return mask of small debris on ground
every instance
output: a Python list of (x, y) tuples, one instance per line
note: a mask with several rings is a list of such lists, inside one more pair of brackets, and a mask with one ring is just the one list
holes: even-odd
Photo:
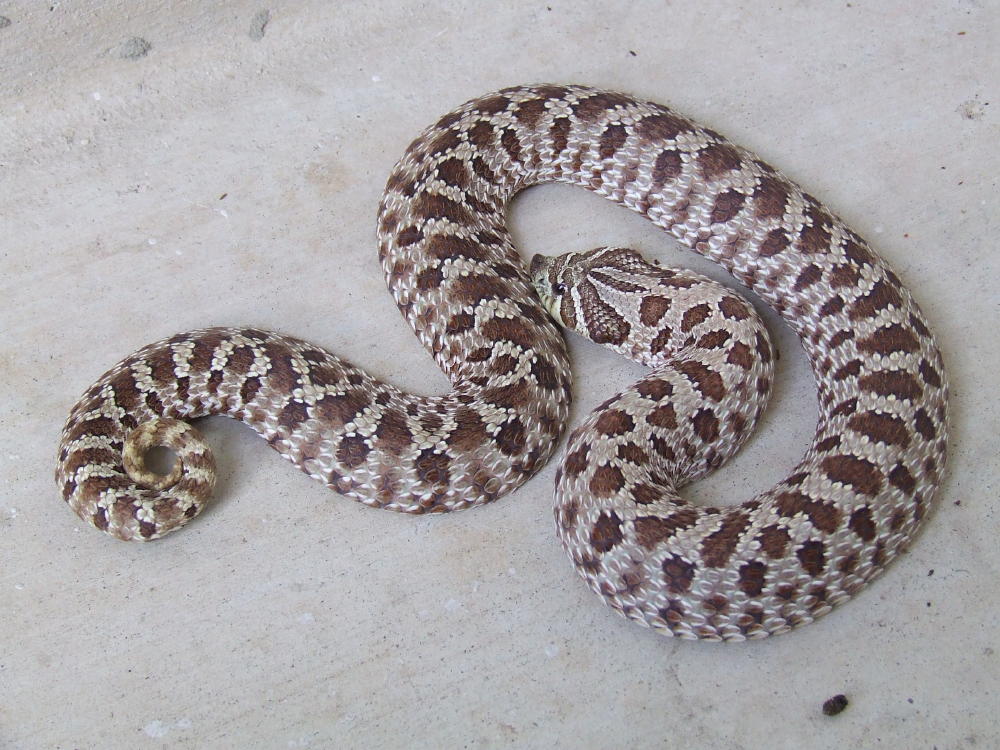
[(121, 44), (118, 49), (119, 57), (123, 59), (137, 59), (146, 56), (152, 46), (148, 41), (140, 37), (130, 37)]
[(990, 104), (987, 102), (980, 102), (978, 96), (964, 102), (955, 109), (962, 118), (969, 120), (979, 120), (984, 118), (986, 113), (985, 107)]
[(267, 9), (261, 9), (255, 13), (251, 20), (250, 26), (248, 34), (251, 39), (258, 41), (264, 37), (266, 27), (270, 19), (270, 11)]
[(839, 694), (830, 698), (824, 702), (822, 709), (823, 714), (827, 716), (834, 716), (840, 713), (848, 706), (849, 702), (845, 695)]

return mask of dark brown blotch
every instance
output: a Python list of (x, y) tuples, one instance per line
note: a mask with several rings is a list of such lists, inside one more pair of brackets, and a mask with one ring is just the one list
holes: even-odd
[(921, 361), (918, 369), (921, 376), (927, 385), (936, 388), (940, 388), (943, 382), (940, 374), (936, 368), (929, 362), (926, 359)]
[(805, 212), (809, 223), (800, 230), (798, 246), (804, 254), (824, 254), (829, 252), (831, 236), (830, 232), (824, 225), (832, 221), (831, 217), (823, 211), (811, 207)]
[(254, 400), (262, 386), (262, 380), (258, 377), (251, 377), (246, 379), (240, 388), (240, 398), (243, 404), (247, 404)]
[(464, 189), (468, 183), (468, 174), (464, 161), (453, 157), (439, 162), (436, 168), (438, 178), (448, 185), (455, 187), (459, 189)]
[(813, 576), (818, 576), (822, 574), (826, 567), (825, 545), (821, 541), (815, 540), (811, 540), (804, 543), (796, 552), (801, 565), (806, 572)]
[(790, 244), (790, 242), (784, 230), (779, 227), (770, 231), (762, 242), (758, 253), (763, 257), (772, 257), (784, 251)]
[(868, 411), (855, 413), (847, 423), (853, 431), (866, 436), (874, 442), (905, 447), (909, 445), (910, 439), (910, 433), (905, 422), (897, 416), (875, 411)]
[(864, 506), (855, 510), (852, 514), (848, 526), (859, 538), (866, 542), (870, 542), (876, 537), (876, 527), (869, 507)]
[(584, 98), (571, 106), (575, 115), (584, 120), (595, 120), (608, 111), (621, 106), (627, 106), (633, 102), (630, 98), (611, 92), (601, 92)]
[(653, 338), (650, 343), (650, 353), (655, 356), (665, 351), (670, 347), (673, 331), (669, 326), (664, 325)]
[(590, 542), (593, 548), (603, 554), (608, 552), (621, 542), (623, 538), (621, 527), (621, 520), (616, 513), (612, 512), (602, 512), (593, 526), (590, 537)]
[[(151, 371), (151, 376), (156, 383), (163, 385), (172, 383), (175, 379), (175, 366), (172, 349), (166, 347), (147, 355), (146, 362)], [(241, 370), (242, 359), (239, 363), (234, 362), (236, 354), (243, 350), (238, 348), (231, 358), (229, 366), (235, 371), (241, 374), (247, 370), (253, 361), (252, 351), (248, 350), (249, 356), (249, 364), (243, 365)]]
[(269, 387), (280, 393), (290, 393), (301, 384), (300, 375), (293, 365), (293, 359), (285, 347), (274, 343), (269, 343), (264, 346), (264, 352), (268, 361), (267, 383)]
[(853, 263), (857, 265), (874, 265), (875, 261), (874, 255), (865, 245), (860, 239), (848, 238), (844, 246), (844, 254)]
[(485, 425), (478, 413), (467, 407), (460, 407), (455, 414), (456, 425), (446, 439), (447, 444), (462, 452), (470, 451), (486, 443), (489, 437)]
[[(487, 299), (496, 298), (502, 299), (510, 296), (510, 290), (507, 283), (491, 275), (481, 274), (468, 274), (450, 280), (449, 287), (450, 295), (458, 302), (462, 304), (474, 304)], [(499, 321), (504, 320), (511, 322), (517, 322), (509, 319), (498, 319), (494, 318), (485, 325), (497, 324), (503, 326)]]
[(673, 393), (673, 386), (668, 382), (654, 377), (642, 380), (635, 386), (638, 393), (644, 397), (656, 401), (663, 399)]
[(567, 454), (564, 463), (565, 473), (569, 476), (576, 477), (585, 471), (588, 465), (588, 460), (590, 449), (589, 444), (584, 443), (577, 449)]
[(883, 476), (880, 470), (871, 461), (851, 455), (837, 455), (825, 458), (821, 465), (828, 478), (832, 481), (851, 486), (856, 492), (874, 497), (882, 490)]
[(426, 484), (434, 486), (447, 486), (450, 477), (449, 472), (450, 458), (444, 453), (436, 452), (429, 447), (420, 452), (414, 462), (414, 466), (418, 477)]
[(899, 463), (889, 472), (889, 480), (892, 485), (907, 494), (912, 495), (916, 487), (916, 480), (904, 464)]
[(625, 127), (620, 124), (612, 124), (607, 127), (605, 131), (601, 134), (598, 145), (600, 159), (607, 159), (612, 158), (623, 145), (627, 139), (627, 132)]
[(745, 302), (734, 296), (730, 295), (726, 295), (719, 301), (718, 305), (721, 312), (727, 319), (736, 320), (743, 320), (749, 317), (750, 313)]
[(568, 118), (560, 117), (553, 120), (550, 132), (554, 155), (558, 155), (564, 151), (568, 144), (568, 140), (571, 124)]
[(406, 422), (405, 416), (400, 409), (389, 409), (382, 416), (379, 421), (374, 434), (378, 440), (379, 447), (392, 454), (400, 454), (411, 444), (413, 436)]
[(791, 540), (791, 537), (786, 529), (777, 525), (773, 525), (763, 528), (755, 540), (760, 543), (762, 551), (771, 559), (779, 559), (785, 556), (787, 547)]
[(646, 416), (647, 423), (662, 429), (673, 429), (677, 427), (676, 412), (672, 404), (668, 403), (660, 405)]
[(700, 409), (692, 418), (692, 422), (696, 434), (706, 443), (711, 442), (718, 438), (719, 434), (719, 422), (714, 412), (708, 409)]
[(442, 155), (457, 148), (461, 143), (461, 139), (459, 133), (455, 130), (450, 128), (441, 132), (430, 141), (427, 146), (428, 155), (432, 156), (437, 156)]
[(703, 349), (709, 350), (722, 348), (732, 338), (731, 334), (727, 331), (719, 329), (705, 334), (697, 341), (696, 346)]
[(848, 362), (833, 373), (833, 379), (837, 381), (842, 381), (858, 375), (862, 369), (863, 365), (862, 361), (858, 359), (855, 359)]
[(880, 370), (864, 376), (859, 380), (859, 386), (862, 390), (882, 396), (894, 396), (901, 400), (913, 400), (919, 398), (923, 392), (923, 386), (909, 372), (893, 370)]
[(780, 515), (787, 518), (792, 518), (799, 514), (804, 514), (817, 529), (826, 533), (833, 533), (840, 523), (841, 513), (833, 504), (818, 500), (799, 492), (786, 492), (778, 495), (775, 499), (777, 509)]
[(698, 512), (693, 508), (684, 508), (665, 517), (651, 516), (637, 517), (634, 522), (636, 538), (640, 545), (647, 550), (651, 550), (661, 543), (671, 538), (676, 532), (691, 528), (697, 522)]
[(861, 277), (860, 272), (856, 266), (849, 264), (842, 264), (834, 266), (829, 275), (831, 286), (835, 288), (854, 287)]
[(600, 433), (604, 435), (611, 436), (624, 434), (631, 431), (634, 427), (634, 421), (630, 415), (622, 411), (615, 409), (608, 409), (601, 414), (595, 423), (595, 429)]
[(843, 298), (839, 294), (835, 294), (828, 298), (821, 307), (819, 313), (823, 317), (827, 317), (838, 314), (842, 311), (846, 304)]
[(669, 310), (673, 303), (670, 299), (657, 295), (647, 295), (643, 299), (640, 305), (640, 319), (643, 324), (651, 327), (657, 324), (664, 314)]
[(767, 569), (767, 565), (759, 561), (750, 561), (741, 566), (739, 570), (739, 579), (738, 584), (740, 588), (747, 596), (754, 597), (759, 596), (763, 591)]
[(919, 350), (919, 342), (911, 329), (899, 324), (893, 324), (878, 330), (870, 336), (857, 342), (858, 349), (866, 353), (887, 356), (895, 352), (906, 353), (911, 353)]
[(696, 568), (694, 564), (678, 556), (671, 555), (664, 558), (661, 567), (667, 589), (672, 593), (679, 594), (687, 592), (690, 588), (696, 572)]
[(720, 374), (701, 363), (694, 360), (684, 360), (676, 364), (676, 369), (684, 375), (706, 397), (717, 402), (721, 400), (726, 392), (723, 380)]
[(336, 456), (339, 462), (345, 466), (353, 469), (358, 467), (365, 463), (366, 458), (371, 449), (367, 441), (363, 436), (354, 434), (343, 437), (336, 451)]
[(733, 189), (729, 189), (722, 192), (718, 195), (710, 217), (711, 223), (724, 223), (729, 221), (735, 217), (742, 209), (746, 200), (746, 196), (738, 191)]
[(423, 291), (435, 290), (440, 286), (443, 279), (443, 274), (439, 266), (434, 266), (421, 270), (416, 276), (415, 283), (417, 288)]
[(732, 345), (727, 356), (728, 363), (737, 365), (744, 369), (748, 370), (752, 367), (753, 361), (753, 356), (750, 347), (741, 342), (737, 342)]
[(672, 180), (679, 176), (683, 169), (683, 161), (681, 155), (677, 151), (668, 149), (661, 152), (657, 157), (654, 163), (652, 171), (652, 182), (654, 187), (662, 187), (667, 181)]
[(530, 371), (537, 385), (546, 390), (554, 390), (558, 388), (563, 381), (558, 374), (555, 366), (546, 359), (537, 355), (530, 365)]
[(457, 224), (466, 224), (472, 221), (472, 217), (467, 208), (461, 204), (443, 195), (424, 191), (413, 200), (413, 210), (415, 214), (426, 219), (445, 219)]
[(588, 486), (591, 492), (598, 497), (608, 497), (613, 495), (622, 489), (625, 485), (625, 479), (623, 474), (617, 466), (607, 465), (602, 465), (595, 469)]
[(815, 264), (809, 264), (803, 270), (796, 279), (793, 287), (796, 292), (802, 291), (818, 282), (822, 277), (822, 270)]
[(541, 99), (532, 99), (520, 102), (517, 106), (513, 113), (516, 119), (530, 128), (535, 128), (539, 120), (545, 113), (547, 100), (543, 98)]
[(655, 487), (644, 483), (639, 483), (633, 487), (631, 492), (633, 501), (639, 505), (647, 505), (659, 501), (662, 497), (662, 492)]
[(503, 148), (507, 153), (512, 161), (519, 163), (522, 161), (522, 146), (520, 141), (517, 136), (516, 132), (510, 128), (506, 128), (501, 133), (500, 143)]
[(506, 340), (516, 344), (525, 349), (532, 348), (536, 342), (536, 334), (533, 330), (520, 321), (508, 318), (493, 318), (485, 323), (482, 327), (483, 334), (488, 338), (494, 341)]
[(499, 113), (505, 111), (512, 101), (505, 96), (499, 95), (491, 95), (475, 102), (474, 105), (476, 110), (486, 116), (491, 116)]
[(866, 295), (858, 299), (851, 308), (849, 315), (850, 319), (855, 321), (874, 316), (877, 312), (890, 307), (900, 308), (904, 299), (897, 288), (885, 280), (878, 280)]
[(728, 564), (730, 558), (735, 551), (741, 535), (750, 526), (750, 516), (741, 512), (732, 512), (727, 514), (719, 529), (704, 540), (701, 546), (702, 559), (707, 566), (713, 568), (721, 568)]
[(642, 466), (648, 464), (648, 456), (645, 451), (633, 442), (628, 442), (619, 445), (616, 454), (620, 460), (637, 466)]
[(665, 112), (653, 115), (640, 120), (636, 126), (636, 131), (642, 139), (656, 143), (669, 140), (674, 140), (680, 133), (693, 130), (693, 125), (682, 117), (670, 112)]
[(525, 435), (525, 429), (523, 423), (518, 416), (514, 416), (505, 423), (500, 429), (494, 439), (501, 452), (509, 456), (515, 455), (522, 451), (524, 447)]
[(734, 146), (723, 143), (709, 144), (698, 153), (698, 160), (702, 171), (706, 179), (712, 180), (730, 171), (737, 169), (741, 166), (741, 160)]
[(711, 309), (708, 303), (702, 303), (686, 310), (682, 318), (681, 329), (684, 332), (689, 332), (696, 326), (705, 321), (711, 313)]
[(788, 196), (787, 191), (780, 180), (770, 177), (762, 177), (753, 194), (755, 212), (760, 219), (779, 219), (783, 217)]
[(454, 314), (448, 321), (446, 325), (446, 333), (452, 335), (461, 333), (472, 329), (475, 324), (475, 317), (470, 313), (463, 312)]
[(308, 409), (306, 403), (299, 401), (290, 401), (282, 410), (277, 420), (279, 425), (291, 431), (308, 418)]
[(927, 441), (932, 440), (936, 435), (936, 427), (933, 421), (930, 417), (925, 409), (919, 408), (914, 415), (914, 426), (919, 434)]

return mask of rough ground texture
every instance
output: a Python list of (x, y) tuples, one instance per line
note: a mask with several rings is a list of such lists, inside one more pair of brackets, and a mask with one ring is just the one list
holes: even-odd
[[(487, 15), (475, 4), (225, 3), (21, 3), (0, 8), (0, 173), (0, 369), (0, 489), (0, 639), (0, 747), (38, 747), (427, 746), (661, 747), (663, 742), (714, 747), (990, 746), (1000, 741), (995, 617), (997, 434), (997, 280), (998, 66), (993, 50), (1000, 14), (985, 3), (949, 1), (927, 11), (902, 2), (817, 7), (635, 4), (610, 16), (600, 3), (509, 3)], [(212, 507), (180, 534), (149, 546), (124, 546), (84, 527), (60, 502), (51, 476), (59, 430), (71, 401), (110, 364), (155, 338), (206, 325), (250, 325), (287, 332), (330, 348), (408, 391), (444, 392), (447, 383), (401, 321), (382, 281), (374, 243), (374, 212), (391, 166), (420, 129), (463, 100), (509, 84), (542, 80), (583, 82), (668, 103), (758, 152), (823, 200), (886, 257), (918, 300), (941, 342), (952, 383), (952, 458), (941, 496), (911, 551), (854, 602), (806, 629), (774, 641), (732, 647), (664, 641), (600, 607), (572, 571), (553, 534), (553, 465), (503, 501), (473, 511), (418, 519), (373, 511), (341, 499), (288, 466), (239, 425), (216, 419), (202, 425), (219, 460), (220, 481)], [(734, 461), (684, 494), (705, 505), (737, 503), (768, 487), (793, 466), (816, 427), (815, 385), (791, 333), (753, 297), (780, 349), (774, 398), (758, 433)], [(570, 187), (543, 187), (519, 198), (510, 222), (525, 255), (621, 244), (728, 281), (716, 267), (681, 250), (640, 219)], [(593, 345), (572, 341), (576, 420), (642, 371)], [(851, 703), (836, 718), (822, 715), (823, 701), (843, 692)]]

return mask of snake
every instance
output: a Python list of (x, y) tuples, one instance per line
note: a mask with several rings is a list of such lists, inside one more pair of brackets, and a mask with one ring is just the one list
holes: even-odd
[[(404, 318), (452, 384), (447, 394), (409, 394), (309, 342), (252, 327), (212, 327), (181, 333), (142, 348), (107, 371), (73, 406), (61, 435), (55, 480), (65, 501), (83, 520), (121, 540), (153, 540), (177, 529), (203, 510), (216, 480), (213, 453), (190, 421), (221, 414), (248, 424), (286, 459), (336, 492), (370, 506), (412, 514), (447, 512), (491, 502), (517, 488), (548, 463), (567, 426), (573, 384), (563, 327), (649, 366), (648, 375), (594, 409), (570, 435), (555, 480), (555, 529), (577, 572), (604, 602), (628, 619), (672, 637), (718, 641), (757, 639), (808, 624), (858, 593), (912, 542), (942, 480), (947, 448), (947, 379), (939, 350), (925, 318), (894, 271), (834, 213), (759, 157), (665, 106), (630, 95), (578, 85), (515, 86), (473, 99), (440, 118), (412, 142), (391, 172), (377, 211), (377, 251), (388, 288)], [(817, 382), (819, 416), (814, 439), (789, 475), (750, 500), (714, 508), (691, 504), (679, 494), (683, 486), (721, 465), (748, 436), (770, 393), (776, 352), (752, 305), (726, 286), (681, 269), (661, 268), (628, 248), (606, 247), (523, 261), (507, 227), (506, 210), (517, 192), (546, 181), (577, 185), (641, 214), (682, 244), (717, 263), (779, 314), (800, 340)], [(149, 451), (161, 446), (177, 456), (167, 474), (148, 468)]]

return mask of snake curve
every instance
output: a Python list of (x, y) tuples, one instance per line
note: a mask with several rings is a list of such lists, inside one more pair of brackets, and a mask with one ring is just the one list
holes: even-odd
[[(799, 336), (817, 380), (820, 412), (816, 436), (796, 469), (775, 487), (740, 505), (712, 508), (689, 505), (676, 493), (680, 485), (724, 460), (750, 429), (732, 410), (748, 387), (730, 393), (721, 369), (752, 369), (762, 395), (769, 389), (769, 344), (735, 349), (734, 318), (716, 303), (676, 296), (679, 287), (665, 282), (653, 293), (682, 325), (687, 312), (694, 321), (678, 340), (681, 374), (660, 367), (598, 408), (572, 433), (556, 480), (557, 532), (579, 572), (606, 603), (630, 619), (675, 637), (714, 640), (756, 639), (810, 622), (858, 592), (908, 546), (940, 483), (947, 451), (946, 378), (939, 351), (922, 314), (892, 270), (838, 218), (769, 165), (717, 134), (656, 103), (582, 86), (538, 85), (508, 88), (470, 101), (441, 118), (414, 141), (391, 173), (378, 213), (378, 252), (390, 291), (405, 318), (453, 385), (449, 394), (428, 396), (406, 393), (305, 342), (254, 328), (211, 328), (178, 334), (137, 351), (103, 375), (73, 407), (62, 433), (56, 479), (65, 500), (80, 517), (120, 539), (153, 540), (184, 524), (204, 507), (216, 479), (210, 450), (187, 420), (215, 413), (240, 419), (309, 476), (364, 504), (411, 513), (451, 511), (491, 501), (513, 490), (545, 464), (567, 423), (572, 379), (563, 337), (538, 297), (506, 227), (506, 207), (515, 193), (533, 184), (555, 181), (576, 184), (640, 213), (684, 244), (718, 263), (778, 312)], [(606, 261), (604, 294), (557, 289), (582, 304), (578, 314), (636, 326), (642, 307), (607, 295), (643, 262), (626, 252)], [(173, 448), (178, 458), (170, 475), (153, 474), (142, 464), (146, 450), (159, 444)], [(545, 262), (542, 284), (555, 281), (554, 262)]]

